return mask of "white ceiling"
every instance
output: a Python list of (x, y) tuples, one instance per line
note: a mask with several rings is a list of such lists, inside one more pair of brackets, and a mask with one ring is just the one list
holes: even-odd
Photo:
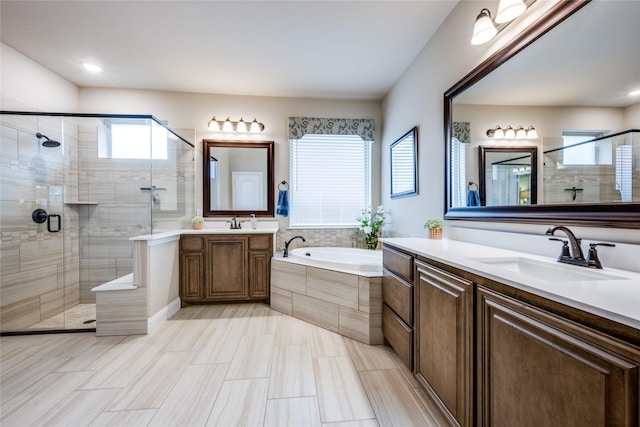
[[(80, 87), (130, 88), (243, 95), (367, 99), (381, 99), (400, 77), (456, 4), (458, 0), (430, 1), (193, 1), (180, 0), (160, 1), (2, 1), (0, 34), (3, 42)], [(105, 70), (99, 75), (88, 73), (80, 65), (84, 62), (96, 63)]]

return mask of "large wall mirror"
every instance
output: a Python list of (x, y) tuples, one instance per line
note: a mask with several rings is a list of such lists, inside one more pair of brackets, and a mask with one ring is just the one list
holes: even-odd
[(248, 216), (253, 213), (259, 216), (274, 216), (274, 141), (232, 141), (210, 140), (205, 139), (203, 149), (203, 196), (204, 216)]
[[(457, 83), (445, 93), (445, 133), (447, 178), (445, 218), (490, 221), (546, 222), (560, 221), (567, 224), (640, 228), (640, 218), (640, 96), (630, 96), (631, 91), (640, 89), (640, 8), (636, 2), (579, 0), (559, 2), (537, 21)], [(469, 182), (485, 181), (480, 193), (488, 191), (485, 170), (477, 160), (486, 148), (507, 149), (514, 146), (536, 148), (537, 202), (528, 204), (506, 198), (479, 206), (467, 206)], [(537, 132), (526, 137), (496, 139), (495, 130), (499, 127), (533, 127)]]

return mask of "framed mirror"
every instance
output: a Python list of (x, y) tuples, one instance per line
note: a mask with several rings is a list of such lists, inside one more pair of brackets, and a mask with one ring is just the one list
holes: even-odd
[(274, 141), (244, 141), (210, 140), (204, 139), (203, 144), (203, 215), (207, 217), (224, 216), (248, 216), (252, 214), (259, 216), (274, 216)]
[(480, 206), (527, 206), (537, 204), (537, 147), (509, 147), (479, 146), (479, 192)]
[[(638, 47), (640, 10), (634, 2), (595, 2), (580, 0), (569, 2), (559, 2), (534, 23), (445, 92), (444, 114), (446, 154), (445, 218), (488, 221), (549, 222), (561, 221), (565, 224), (640, 228), (640, 165), (634, 162), (630, 171), (625, 173), (625, 153), (640, 151), (640, 98), (627, 95), (634, 89), (640, 89), (640, 52)], [(479, 146), (530, 145), (538, 149), (537, 203), (528, 205), (499, 204), (467, 207), (464, 195), (469, 181), (480, 180), (482, 167), (469, 159), (477, 158)], [(496, 125), (534, 127), (538, 136), (524, 140), (497, 141), (488, 134)], [(453, 126), (464, 122), (470, 130), (468, 139), (460, 138)], [(577, 141), (570, 138), (582, 132), (586, 138)], [(627, 180), (633, 188), (622, 191)], [(568, 160), (581, 155), (583, 160)]]
[(409, 196), (418, 194), (417, 183), (417, 145), (418, 132), (417, 125), (390, 145), (390, 178), (391, 198), (396, 198)]

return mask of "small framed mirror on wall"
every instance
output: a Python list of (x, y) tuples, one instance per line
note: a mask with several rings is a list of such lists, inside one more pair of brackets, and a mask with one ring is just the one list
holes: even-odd
[(416, 126), (396, 140), (390, 147), (390, 178), (391, 198), (396, 198), (409, 196), (418, 194), (417, 179), (418, 174), (417, 167), (417, 150), (418, 128)]
[(203, 215), (208, 217), (223, 216), (248, 216), (252, 214), (259, 216), (274, 216), (274, 141), (235, 141), (209, 140), (205, 139), (203, 149)]

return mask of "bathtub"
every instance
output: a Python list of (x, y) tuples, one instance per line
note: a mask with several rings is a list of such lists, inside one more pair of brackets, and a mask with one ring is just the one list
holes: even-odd
[(302, 247), (291, 251), (289, 256), (293, 262), (338, 271), (353, 271), (357, 272), (382, 273), (382, 251), (355, 248), (333, 247)]
[(370, 345), (383, 344), (382, 319), (382, 251), (336, 247), (303, 247), (291, 251), (287, 259), (278, 254), (272, 258), (271, 267), (270, 306), (274, 310), (317, 325), (326, 329)]

